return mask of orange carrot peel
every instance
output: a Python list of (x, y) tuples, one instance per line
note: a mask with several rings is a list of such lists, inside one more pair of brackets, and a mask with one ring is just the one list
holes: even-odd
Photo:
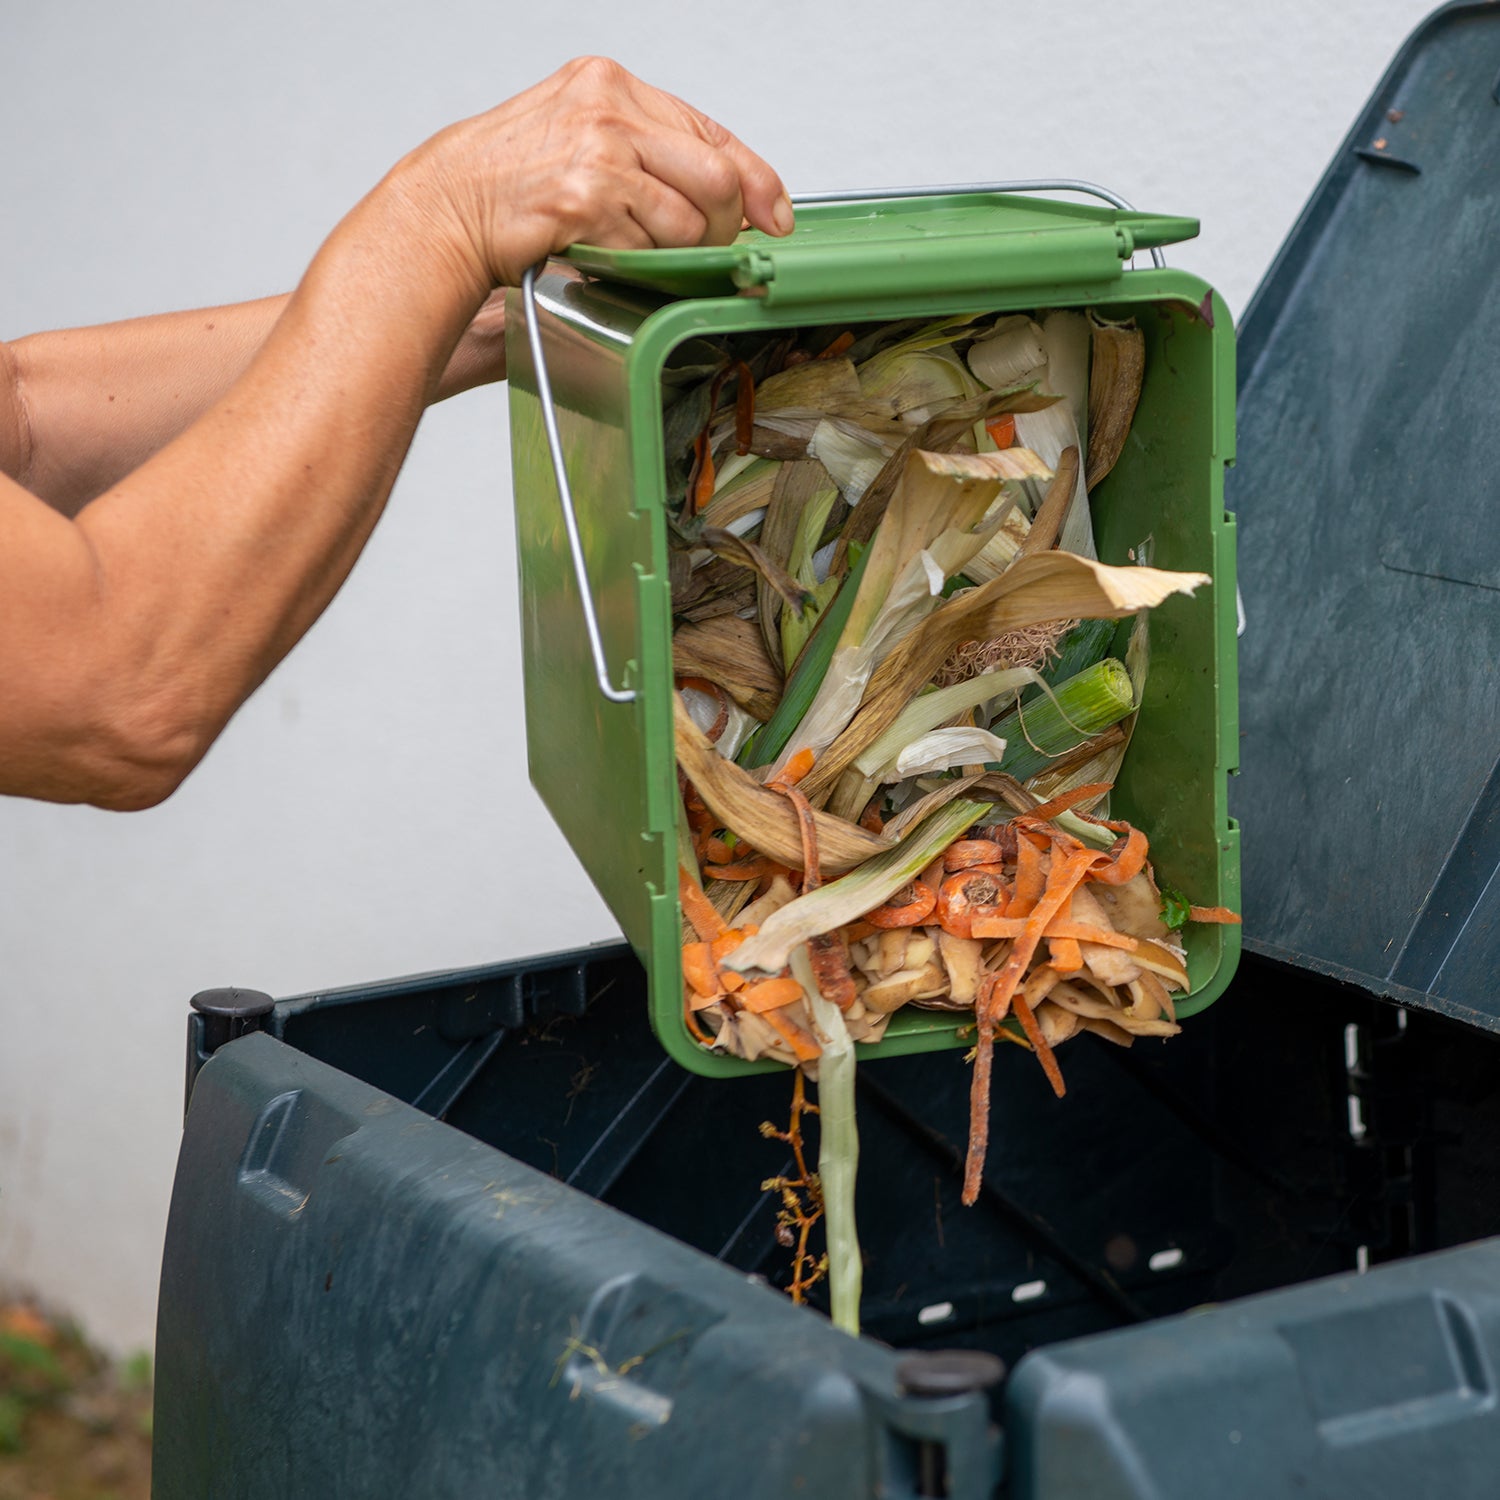
[(864, 920), (876, 928), (887, 929), (911, 927), (926, 922), (937, 905), (937, 894), (932, 888), (918, 881), (913, 881), (884, 904), (867, 913)]
[[(992, 1052), (996, 1027), (1006, 1007), (1013, 1006), (1056, 1092), (1063, 1093), (1063, 1081), (1050, 1047), (1045, 1041), (1018, 986), (1033, 958), (1050, 922), (1070, 903), (1074, 891), (1093, 872), (1110, 862), (1110, 855), (1080, 847), (1065, 851), (1060, 840), (1055, 844), (1041, 897), (1025, 914), (1026, 920), (994, 982), (983, 987), (978, 1002), (978, 1046), (975, 1071), (971, 1083), (971, 1120), (962, 1201), (970, 1206), (977, 1198), (982, 1180), (987, 1141), (989, 1069), (987, 1056)], [(1018, 845), (1018, 896), (1020, 883), (1019, 862), (1029, 841), (1022, 837)]]
[(979, 865), (962, 870), (945, 878), (938, 892), (936, 910), (940, 926), (952, 936), (967, 938), (975, 936), (973, 925), (978, 916), (1002, 916), (1009, 908), (1009, 898), (1002, 867), (998, 865)]
[(679, 865), (679, 897), (684, 916), (702, 941), (710, 942), (725, 935), (730, 929), (696, 880), (684, 866)]
[(1013, 446), (1016, 440), (1017, 430), (1014, 414), (1005, 413), (992, 418), (985, 424), (986, 430), (994, 442), (997, 449), (1007, 449)]
[(1190, 906), (1188, 910), (1190, 920), (1197, 923), (1238, 925), (1242, 923), (1242, 916), (1225, 907), (1208, 907)]

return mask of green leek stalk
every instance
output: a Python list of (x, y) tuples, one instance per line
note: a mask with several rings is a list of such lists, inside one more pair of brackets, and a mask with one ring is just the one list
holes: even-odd
[(1024, 783), (1047, 769), (1049, 763), (1126, 717), (1135, 704), (1129, 673), (1116, 658), (1107, 658), (1057, 686), (1054, 698), (1042, 698), (1023, 708), (1012, 710), (990, 726), (995, 734), (1006, 740), (1007, 749), (997, 767)]
[(856, 1057), (842, 1012), (819, 991), (805, 943), (792, 953), (791, 970), (806, 991), (811, 1018), (821, 1041), (822, 1053), (818, 1060), (818, 1103), (819, 1125), (818, 1176), (821, 1189), (828, 1254), (828, 1280), (833, 1324), (852, 1336), (858, 1336), (862, 1277), (862, 1258), (858, 1241), (855, 1198), (859, 1145), (855, 1100)]
[(746, 744), (736, 759), (743, 768), (752, 769), (773, 763), (782, 752), (819, 690), (844, 627), (852, 610), (870, 551), (867, 547), (861, 551), (832, 601), (824, 608), (788, 679), (781, 700), (771, 718)]
[[(1043, 680), (1054, 687), (1093, 666), (1111, 654), (1110, 647), (1115, 638), (1118, 622), (1110, 619), (1083, 620), (1059, 641), (1057, 658), (1042, 673)], [(1023, 705), (1039, 693), (1039, 688), (1022, 695)]]

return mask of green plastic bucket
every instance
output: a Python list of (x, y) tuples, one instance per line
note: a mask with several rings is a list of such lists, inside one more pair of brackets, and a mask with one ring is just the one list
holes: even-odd
[[(1112, 807), (1148, 832), (1158, 877), (1201, 904), (1239, 907), (1239, 835), (1227, 812), (1227, 778), (1238, 758), (1234, 525), (1223, 509), (1223, 476), (1234, 447), (1234, 337), (1225, 305), (1203, 280), (1164, 267), (1155, 248), (1196, 234), (1196, 221), (982, 190), (939, 190), (801, 203), (796, 231), (784, 241), (747, 231), (730, 247), (621, 252), (576, 245), (508, 299), (507, 336), (530, 778), (648, 971), (652, 1025), (669, 1054), (694, 1072), (720, 1077), (778, 1067), (707, 1052), (684, 1026), (676, 865), (677, 786), (672, 725), (671, 615), (662, 428), (661, 371), (674, 348), (694, 336), (1069, 306), (1137, 320), (1146, 338), (1146, 380), (1131, 435), (1117, 466), (1092, 496), (1098, 556), (1123, 565), (1147, 547), (1154, 566), (1210, 573), (1214, 585), (1153, 611), (1149, 681)], [(1187, 931), (1190, 994), (1177, 1006), (1181, 1017), (1199, 1012), (1225, 989), (1239, 959), (1238, 927), (1191, 927)], [(888, 1055), (964, 1045), (962, 1016), (905, 1009), (868, 1051)], [(547, 438), (553, 415), (567, 484), (560, 486)], [(1156, 266), (1132, 270), (1131, 256), (1150, 248)], [(551, 401), (540, 397), (533, 332)]]

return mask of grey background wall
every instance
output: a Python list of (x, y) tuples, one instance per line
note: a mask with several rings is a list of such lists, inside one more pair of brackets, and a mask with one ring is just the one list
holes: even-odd
[[(498, 102), (580, 52), (603, 52), (710, 111), (775, 162), (794, 189), (1048, 174), (1093, 177), (1148, 207), (1200, 215), (1205, 233), (1175, 258), (1216, 283), (1238, 313), (1386, 60), (1428, 8), (1424, 0), (1159, 0), (953, 1), (927, 8), (885, 0), (687, 6), (678, 0), (524, 6), (502, 0), (259, 0), (2, 2), (0, 6), (0, 337), (287, 289), (333, 222), (406, 149), (450, 120)], [(230, 982), (282, 992), (540, 952), (612, 935), (610, 920), (526, 784), (504, 398), (492, 389), (463, 396), (427, 416), (386, 517), (344, 592), (176, 797), (156, 812), (126, 816), (0, 800), (0, 1280), (27, 1283), (75, 1310), (98, 1337), (119, 1348), (148, 1344), (178, 1128), (183, 1014), (191, 991)]]

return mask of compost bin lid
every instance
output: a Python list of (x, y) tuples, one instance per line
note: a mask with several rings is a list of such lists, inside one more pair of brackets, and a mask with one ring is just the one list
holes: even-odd
[(1500, 846), (1500, 531), (1495, 514), (1500, 434), (1500, 6), (1459, 2), (1434, 13), (1404, 46), (1324, 177), (1247, 311), (1239, 341), (1238, 466), (1228, 477), (1228, 505), (1238, 513), (1245, 630), (1241, 643), (1241, 774), (1231, 786), (1231, 807), (1242, 823), (1246, 946), (1492, 1030), (1500, 1030), (1496, 968)]
[(586, 273), (681, 296), (725, 296), (745, 292), (779, 303), (809, 302), (908, 289), (914, 280), (935, 291), (1072, 283), (1112, 279), (1132, 253), (1190, 238), (1198, 232), (1197, 220), (992, 192), (939, 192), (906, 198), (809, 203), (798, 206), (796, 228), (783, 240), (749, 229), (730, 245), (653, 250), (616, 250), (587, 245), (570, 246), (566, 258)]

